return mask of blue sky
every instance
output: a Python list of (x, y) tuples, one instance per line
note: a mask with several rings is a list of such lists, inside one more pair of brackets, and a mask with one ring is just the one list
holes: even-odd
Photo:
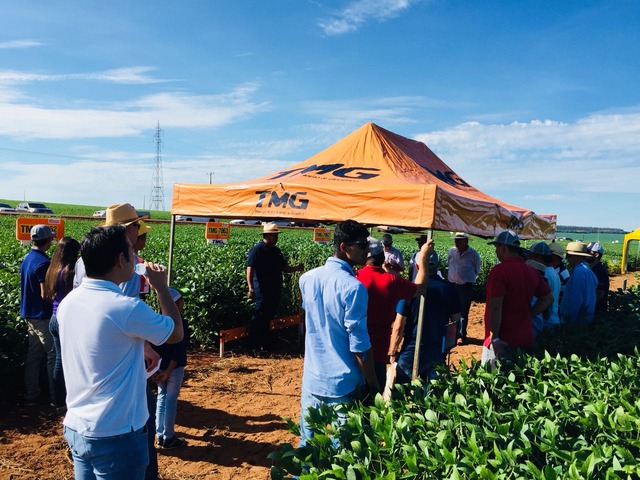
[(0, 8), (0, 197), (102, 206), (129, 201), (139, 208), (150, 207), (157, 123), (163, 130), (162, 162), (165, 205), (169, 209), (173, 183), (208, 183), (210, 171), (215, 184), (248, 180), (306, 159), (370, 121), (396, 133), (423, 141), (466, 181), (496, 198), (543, 213), (557, 213), (559, 224), (635, 229), (640, 226), (640, 86), (640, 1), (522, 1), (358, 0), (348, 1), (298, 0), (195, 0), (186, 2), (74, 1), (40, 2), (26, 0), (5, 2)]

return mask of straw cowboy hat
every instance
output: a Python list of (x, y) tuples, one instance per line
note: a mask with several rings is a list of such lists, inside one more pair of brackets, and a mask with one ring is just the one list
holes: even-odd
[(571, 255), (587, 257), (592, 257), (588, 250), (586, 243), (577, 241), (567, 243), (566, 250), (566, 255)]
[(123, 204), (117, 204), (107, 207), (106, 212), (106, 221), (100, 226), (105, 226), (122, 225), (127, 226), (141, 219), (148, 218), (149, 215), (139, 216), (133, 206), (127, 203)]
[(278, 226), (274, 223), (268, 222), (270, 223), (266, 223), (263, 227), (263, 234), (278, 234), (279, 232)]

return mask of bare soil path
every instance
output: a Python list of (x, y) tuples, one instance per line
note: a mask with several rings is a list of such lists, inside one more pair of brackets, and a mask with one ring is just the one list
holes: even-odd
[[(159, 452), (160, 477), (165, 480), (194, 479), (229, 480), (268, 479), (270, 463), (266, 456), (281, 443), (297, 443), (297, 439), (287, 431), (287, 425), (282, 416), (298, 420), (300, 387), (302, 372), (302, 357), (295, 352), (295, 345), (283, 343), (274, 353), (258, 358), (241, 353), (230, 343), (225, 358), (219, 358), (217, 351), (192, 353), (178, 407), (176, 431), (190, 443), (185, 448)], [(73, 479), (73, 468), (67, 456), (66, 443), (61, 435), (62, 415), (48, 407), (24, 407), (15, 402), (15, 396), (5, 397), (0, 404), (0, 479)], [(480, 357), (483, 329), (484, 304), (473, 303), (469, 326), (470, 344), (454, 348), (451, 363), (455, 365), (461, 360)], [(634, 274), (628, 275), (612, 277), (611, 288), (616, 290), (626, 278), (628, 287), (638, 282)]]

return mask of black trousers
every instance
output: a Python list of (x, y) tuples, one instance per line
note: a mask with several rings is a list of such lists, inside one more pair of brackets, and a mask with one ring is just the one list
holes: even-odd
[(460, 303), (462, 320), (461, 324), (460, 337), (467, 337), (467, 329), (469, 313), (473, 295), (473, 283), (468, 282), (464, 284), (455, 284), (456, 289), (458, 293)]
[(249, 336), (252, 347), (269, 348), (271, 339), (270, 330), (270, 322), (274, 317), (278, 309), (280, 298), (280, 292), (256, 295), (255, 299), (254, 310), (250, 321), (249, 330)]

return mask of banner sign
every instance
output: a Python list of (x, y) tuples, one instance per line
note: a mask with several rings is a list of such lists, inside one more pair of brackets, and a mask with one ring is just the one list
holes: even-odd
[(223, 244), (227, 243), (230, 235), (230, 228), (228, 223), (214, 222), (207, 222), (205, 228), (205, 237), (209, 243), (218, 244)]
[(329, 228), (314, 228), (314, 242), (322, 244), (329, 244), (332, 240), (331, 236), (332, 230)]
[(64, 220), (57, 218), (42, 218), (22, 217), (18, 217), (16, 221), (16, 239), (23, 242), (30, 242), (31, 240), (30, 232), (33, 226), (41, 224), (49, 226), (54, 234), (56, 239), (59, 240), (64, 236)]

